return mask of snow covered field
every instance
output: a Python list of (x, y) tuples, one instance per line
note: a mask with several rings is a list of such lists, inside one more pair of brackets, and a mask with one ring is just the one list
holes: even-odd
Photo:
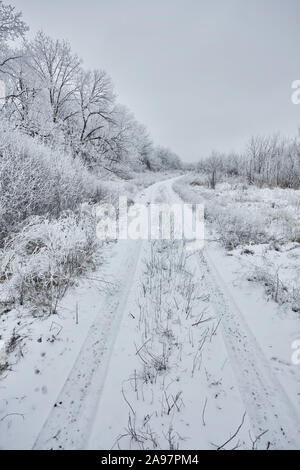
[[(300, 43), (296, 0), (226, 0), (226, 2), (44, 2), (42, 10), (38, 0), (0, 0), (0, 450), (110, 450), (108, 461), (132, 466), (139, 461), (122, 459), (122, 451), (168, 451), (158, 463), (201, 463), (198, 455), (181, 461), (185, 450), (300, 450), (300, 131), (295, 105), (300, 105), (300, 81), (293, 76)], [(120, 87), (116, 90), (110, 74), (112, 71)], [(270, 135), (271, 126), (282, 130)], [(76, 43), (83, 57), (72, 49)], [(149, 131), (139, 117), (153, 127)]]
[[(299, 387), (300, 369), (291, 363), (292, 341), (300, 337), (299, 313), (292, 310), (290, 301), (281, 305), (270, 298), (258, 279), (249, 281), (253, 268), (262, 256), (257, 245), (253, 254), (248, 253), (249, 245), (226, 251), (216, 239), (216, 230), (208, 225), (206, 246), (203, 252), (188, 253), (181, 241), (121, 241), (104, 247), (102, 262), (97, 269), (73, 286), (59, 306), (57, 315), (43, 319), (33, 318), (20, 309), (1, 316), (5, 331), (17, 326), (16, 335), (20, 335), (9, 358), (11, 366), (1, 376), (0, 400), (1, 406), (0, 430), (2, 448), (69, 449), (253, 449), (300, 448)], [(180, 199), (173, 189), (187, 183), (178, 177), (151, 185), (136, 198), (137, 202), (158, 202), (178, 203)], [(289, 267), (294, 276), (297, 267), (296, 263)]]

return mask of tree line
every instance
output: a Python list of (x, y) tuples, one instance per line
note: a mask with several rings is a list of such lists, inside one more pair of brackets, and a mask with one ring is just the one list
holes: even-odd
[[(0, 111), (1, 117), (26, 134), (39, 140), (48, 146), (68, 152), (79, 158), (90, 168), (106, 168), (111, 171), (126, 167), (137, 171), (145, 169), (156, 171), (163, 169), (179, 169), (181, 165), (179, 157), (167, 148), (155, 146), (145, 126), (139, 123), (127, 108), (118, 103), (111, 78), (104, 69), (86, 70), (81, 60), (67, 41), (54, 39), (41, 31), (31, 40), (27, 40), (26, 35), (28, 28), (22, 19), (22, 15), (15, 8), (0, 1), (0, 78), (4, 81), (6, 88), (6, 95)], [(12, 47), (7, 43), (18, 38), (18, 47)]]
[(298, 137), (293, 139), (284, 137), (279, 134), (275, 134), (270, 136), (255, 136), (250, 139), (245, 149), (242, 153), (233, 153), (225, 154), (214, 152), (207, 158), (200, 161), (196, 166), (197, 171), (207, 173), (209, 185), (212, 189), (215, 189), (217, 182), (224, 177), (239, 177), (244, 180), (250, 185), (287, 188), (300, 189), (300, 141)]

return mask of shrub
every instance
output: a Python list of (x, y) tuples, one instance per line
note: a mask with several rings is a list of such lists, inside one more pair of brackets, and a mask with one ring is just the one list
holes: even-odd
[(270, 237), (264, 228), (264, 224), (260, 217), (252, 215), (240, 209), (233, 212), (229, 209), (221, 209), (210, 214), (209, 218), (214, 220), (216, 224), (221, 243), (223, 244), (225, 248), (231, 250), (239, 246), (254, 244), (268, 243), (270, 241)]
[(73, 281), (75, 277), (83, 273), (87, 267), (95, 262), (94, 257), (99, 245), (96, 239), (96, 218), (92, 209), (87, 207), (75, 214), (70, 212), (62, 215), (59, 219), (49, 222), (46, 218), (36, 217), (18, 234), (9, 241), (1, 253), (1, 266), (0, 277), (2, 284), (2, 303), (13, 303), (17, 302), (22, 305), (27, 302), (34, 306), (36, 311), (41, 307), (43, 313), (56, 313), (57, 304)]
[(0, 127), (0, 242), (11, 232), (21, 229), (25, 220), (32, 215), (42, 216), (59, 217), (62, 211), (69, 209), (73, 210), (81, 203), (96, 195), (99, 190), (99, 184), (96, 178), (91, 175), (81, 162), (68, 155), (55, 152), (36, 142), (30, 137), (23, 135), (16, 130), (13, 131), (3, 124)]

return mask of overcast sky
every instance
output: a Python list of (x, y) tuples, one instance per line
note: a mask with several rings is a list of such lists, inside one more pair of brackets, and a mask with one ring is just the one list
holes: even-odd
[(137, 119), (147, 125), (156, 143), (170, 147), (186, 161), (194, 161), (207, 155), (213, 149), (223, 151), (240, 150), (249, 136), (277, 131), (290, 135), (296, 135), (300, 122), (300, 107), (291, 103), (291, 82), (300, 78), (300, 0), (11, 0), (7, 1), (23, 11), (24, 18), (31, 28), (31, 35), (42, 29), (53, 37), (68, 39), (74, 50), (83, 58), (86, 68), (104, 68), (113, 78), (120, 102), (127, 105), (135, 114)]

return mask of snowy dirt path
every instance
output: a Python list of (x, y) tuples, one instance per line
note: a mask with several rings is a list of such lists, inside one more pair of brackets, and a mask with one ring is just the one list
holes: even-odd
[[(120, 392), (119, 384), (129, 376), (132, 367), (127, 355), (126, 347), (127, 336), (131, 334), (130, 313), (134, 308), (135, 296), (142, 266), (141, 259), (149, 253), (146, 248), (147, 242), (126, 241), (117, 243), (116, 256), (118, 268), (119, 290), (114, 297), (108, 294), (101, 303), (99, 314), (91, 327), (78, 357), (35, 443), (34, 449), (62, 448), (67, 449), (98, 448), (110, 448), (122, 426), (122, 421), (127, 412), (118, 407)], [(219, 423), (212, 418), (212, 437), (216, 433), (217, 439), (224, 439), (235, 430), (238, 418), (244, 410), (251, 424), (251, 439), (258, 439), (256, 447), (263, 449), (300, 449), (300, 423), (298, 414), (273, 371), (261, 348), (246, 321), (247, 305), (240, 305), (222, 278), (211, 247), (207, 246), (202, 252), (193, 254), (190, 258), (195, 270), (195, 276), (201, 278), (209, 298), (209, 307), (216, 317), (222, 319), (220, 330), (222, 341), (219, 361), (228, 362), (224, 370), (223, 382), (228, 384), (226, 391), (227, 395), (233, 394), (222, 402), (223, 412), (227, 421), (234, 417), (228, 428), (224, 424), (223, 433), (219, 434), (213, 429)], [(159, 195), (160, 202), (177, 203), (181, 201), (172, 188), (174, 179), (157, 183), (143, 192), (138, 202), (151, 202)], [(200, 437), (199, 419), (190, 425), (193, 436), (193, 446), (211, 447), (209, 443), (212, 439)], [(201, 417), (204, 396), (199, 390), (199, 411)], [(251, 448), (251, 440), (245, 443), (248, 433), (245, 429), (243, 440), (245, 447)], [(205, 365), (210, 373), (214, 366), (210, 363)], [(191, 400), (197, 399), (197, 394), (194, 389)], [(235, 380), (238, 386), (239, 392), (238, 398), (235, 389)], [(208, 428), (204, 426), (203, 433), (209, 434)], [(210, 354), (214, 361), (214, 349)], [(229, 413), (230, 406), (235, 408)], [(231, 379), (232, 370), (235, 378)], [(108, 404), (112, 409), (106, 410)], [(199, 387), (204, 385), (199, 382)]]
[[(199, 289), (195, 294), (193, 310), (188, 316), (178, 294), (191, 275), (192, 280), (194, 269), (181, 242), (171, 248), (173, 242), (166, 242), (161, 245), (151, 242), (144, 242), (141, 260), (141, 269), (137, 269), (133, 284), (139, 286), (138, 290), (132, 291), (121, 324), (110, 363), (109, 370), (88, 443), (88, 449), (197, 449), (213, 449), (230, 439), (240, 423), (245, 410), (231, 366), (227, 365), (225, 375), (223, 371), (227, 356), (224, 344), (220, 335), (213, 332), (217, 328), (218, 322), (208, 303), (200, 281)], [(161, 350), (170, 351), (171, 355), (163, 372), (153, 372), (147, 358), (148, 345), (153, 353), (159, 357)], [(228, 448), (238, 447), (245, 448), (250, 446), (248, 417), (245, 417), (243, 428), (228, 444)], [(157, 185), (157, 202), (172, 202), (168, 196), (171, 183), (164, 182)], [(171, 265), (177, 257), (181, 257), (182, 249), (187, 263), (178, 272), (166, 269), (166, 265)], [(176, 289), (169, 297), (168, 282), (164, 281), (161, 268), (169, 273), (167, 277)], [(156, 270), (153, 266), (155, 255), (160, 260)], [(179, 406), (168, 407), (179, 396)], [(138, 353), (141, 349), (146, 356), (141, 360)], [(157, 317), (155, 313), (157, 308), (160, 321), (156, 323)], [(145, 317), (150, 328), (145, 328), (144, 321)], [(183, 276), (178, 285), (176, 276)], [(152, 271), (147, 281), (146, 272)], [(184, 289), (184, 293), (188, 299), (188, 291)], [(152, 288), (149, 295), (149, 281)], [(204, 315), (204, 321), (197, 323)]]
[[(99, 400), (101, 396), (115, 342), (130, 293), (135, 287), (133, 281), (139, 262), (143, 241), (122, 240), (117, 243), (114, 255), (116, 262), (112, 267), (112, 274), (117, 281), (113, 283), (118, 285), (118, 291), (113, 293), (109, 292), (99, 304), (99, 313), (90, 328), (83, 345), (72, 369), (49, 415), (34, 444), (33, 449), (80, 449), (84, 448), (89, 436), (93, 423)], [(146, 189), (137, 197), (136, 202), (141, 203), (151, 202), (161, 184), (156, 183)]]
[[(300, 418), (297, 409), (293, 406), (281, 384), (273, 372), (271, 366), (246, 322), (242, 309), (237, 304), (233, 296), (234, 292), (230, 291), (220, 273), (212, 253), (212, 249), (207, 242), (203, 251), (196, 256), (199, 275), (204, 275), (210, 297), (210, 301), (217, 316), (222, 319), (221, 324), (221, 329), (231, 365), (235, 373), (247, 413), (250, 419), (254, 436), (262, 436), (259, 440), (261, 448), (284, 449), (300, 449)], [(179, 197), (167, 183), (168, 199), (173, 202), (179, 202)], [(243, 303), (244, 313), (247, 313), (247, 304)]]

